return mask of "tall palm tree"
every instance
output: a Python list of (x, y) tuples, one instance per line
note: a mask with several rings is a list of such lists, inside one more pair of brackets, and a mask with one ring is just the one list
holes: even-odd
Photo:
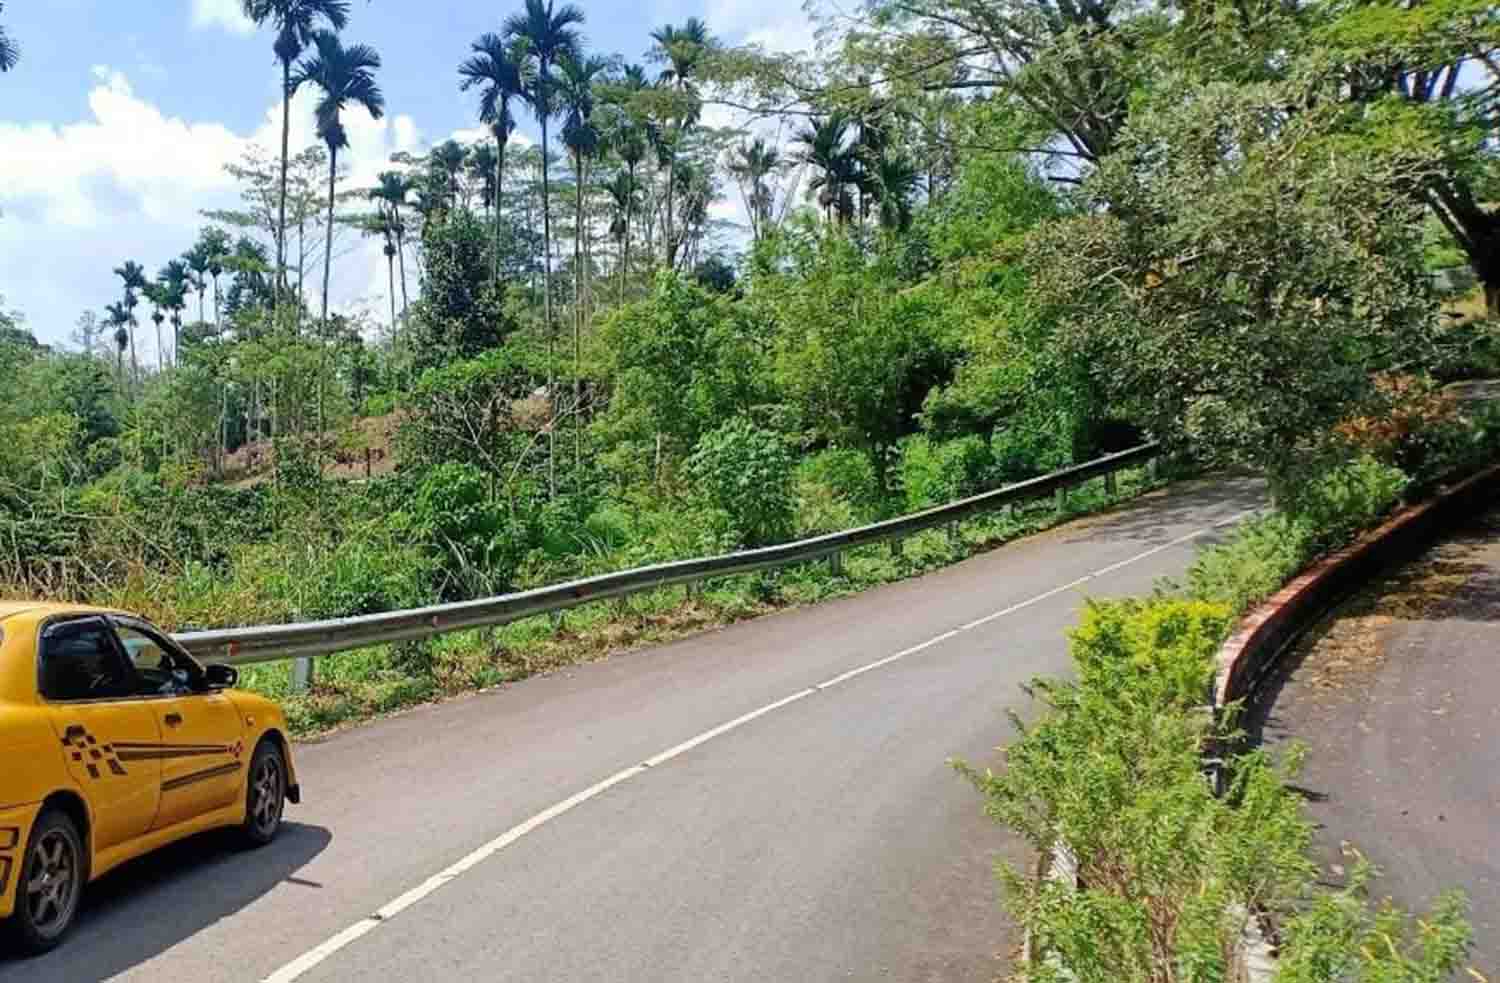
[[(180, 345), (181, 311), (186, 307), (186, 296), (192, 283), (191, 271), (183, 260), (172, 260), (163, 266), (158, 275), (158, 283), (162, 298), (161, 306), (170, 312), (174, 330), (173, 361), (177, 362)], [(159, 370), (164, 368), (163, 359), (164, 353), (160, 331), (160, 321), (157, 321)]]
[(377, 186), (368, 192), (370, 197), (381, 202), (389, 211), (396, 243), (398, 266), (400, 271), (402, 302), (402, 317), (404, 321), (408, 306), (406, 280), (404, 265), (404, 238), (405, 228), (400, 209), (407, 204), (413, 185), (411, 178), (400, 171), (386, 171), (379, 174)]
[(349, 0), (241, 0), (243, 13), (257, 25), (271, 24), (276, 33), (273, 51), (282, 68), (283, 108), (276, 265), (274, 285), (274, 305), (279, 309), (285, 265), (285, 238), (288, 189), (290, 101), (300, 83), (294, 80), (293, 66), (313, 40), (321, 24), (325, 23), (336, 32), (348, 25)]
[(224, 271), (232, 250), (230, 235), (225, 230), (211, 226), (203, 228), (195, 249), (201, 250), (206, 259), (206, 271), (213, 284), (215, 299), (215, 316), (214, 323), (217, 330), (222, 330), (219, 278)]
[(575, 242), (574, 271), (575, 275), (573, 333), (574, 365), (575, 467), (581, 467), (581, 336), (586, 307), (587, 281), (583, 217), (584, 211), (583, 194), (588, 181), (588, 164), (600, 147), (600, 135), (593, 121), (596, 83), (609, 65), (603, 57), (587, 56), (582, 58), (564, 57), (559, 64), (559, 97), (566, 114), (562, 137), (574, 161), (575, 191)]
[(852, 217), (854, 205), (848, 189), (860, 178), (857, 154), (847, 145), (851, 119), (842, 112), (836, 111), (825, 118), (817, 119), (796, 134), (795, 141), (803, 146), (799, 158), (818, 170), (809, 183), (809, 192), (818, 192), (818, 200), (824, 207), (826, 219), (831, 222), (836, 215), (844, 223)]
[(114, 340), (116, 348), (116, 381), (123, 394), (126, 390), (123, 374), (123, 359), (124, 353), (131, 340), (131, 335), (127, 328), (131, 317), (122, 303), (107, 304), (105, 322), (114, 329)]
[(782, 164), (778, 150), (758, 136), (751, 141), (741, 142), (730, 154), (728, 169), (740, 185), (751, 224), (753, 240), (759, 242), (770, 230), (774, 202), (772, 193), (765, 179), (779, 169)]
[(469, 180), (479, 188), (480, 203), (483, 207), (487, 217), (492, 217), (496, 199), (496, 171), (498, 156), (496, 148), (489, 144), (485, 143), (472, 146), (465, 162)]
[(162, 341), (161, 326), (166, 319), (165, 311), (170, 304), (171, 300), (168, 286), (165, 282), (154, 281), (147, 284), (142, 291), (143, 295), (152, 306), (152, 313), (150, 318), (155, 327), (158, 346), (158, 355), (159, 369), (161, 362), (161, 345)]
[(443, 175), (446, 207), (451, 209), (456, 206), (459, 193), (459, 185), (458, 176), (462, 171), (467, 155), (467, 150), (455, 140), (449, 139), (431, 150), (431, 162), (435, 169)]
[(384, 115), (384, 97), (374, 77), (374, 71), (381, 67), (381, 59), (375, 50), (367, 45), (344, 46), (336, 34), (330, 31), (317, 31), (313, 38), (315, 50), (298, 68), (293, 78), (297, 85), (312, 83), (321, 94), (316, 109), (317, 133), (329, 150), (329, 169), (322, 304), (322, 319), (326, 324), (328, 316), (338, 152), (349, 146), (348, 135), (341, 119), (342, 112), (351, 105), (362, 107), (376, 120)]
[[(551, 71), (563, 57), (578, 58), (582, 41), (578, 28), (585, 20), (583, 10), (566, 1), (559, 7), (554, 0), (525, 0), (525, 11), (510, 16), (503, 24), (504, 37), (524, 42), (527, 56), (535, 69), (527, 100), (539, 122), (542, 137), (541, 150), (544, 259), (543, 270), (544, 300), (544, 318), (548, 340), (548, 391), (555, 416), (555, 345), (552, 309), (551, 273), (552, 261), (550, 225), (549, 122), (556, 112)], [(551, 492), (555, 495), (555, 442), (549, 425), (549, 483)]]
[(494, 180), (495, 194), (492, 253), (493, 277), (498, 285), (500, 273), (500, 247), (501, 225), (500, 198), (502, 193), (505, 149), (516, 123), (510, 107), (513, 100), (524, 99), (531, 82), (526, 41), (514, 39), (508, 42), (498, 34), (486, 33), (470, 45), (474, 54), (459, 66), (461, 91), (480, 86), (480, 121), (489, 127), (496, 142), (496, 154)]
[(632, 217), (639, 198), (640, 183), (637, 179), (637, 170), (648, 149), (648, 126), (635, 103), (636, 96), (650, 87), (643, 66), (630, 64), (624, 67), (622, 76), (614, 88), (614, 110), (601, 130), (604, 145), (615, 153), (625, 166), (629, 192), (624, 198), (615, 197), (616, 202), (623, 202), (622, 227), (618, 235), (622, 242), (620, 281), (620, 299), (623, 303), (625, 284), (628, 275)]
[(914, 164), (906, 157), (894, 154), (887, 154), (878, 158), (869, 170), (871, 190), (878, 202), (878, 216), (880, 227), (892, 231), (905, 231), (910, 227), (912, 219), (911, 199), (918, 185), (918, 173)]
[(621, 260), (619, 268), (619, 301), (623, 303), (628, 265), (630, 238), (630, 216), (638, 201), (638, 188), (633, 174), (627, 170), (617, 172), (611, 182), (605, 186), (614, 213), (610, 226), (610, 234), (621, 246)]
[(313, 84), (321, 94), (315, 111), (318, 134), (329, 149), (328, 204), (322, 296), (322, 330), (325, 342), (319, 346), (320, 360), (317, 394), (318, 459), (320, 476), (322, 472), (325, 425), (324, 403), (326, 342), (329, 326), (329, 297), (338, 151), (349, 145), (347, 132), (341, 120), (342, 112), (352, 104), (363, 108), (376, 120), (384, 115), (384, 98), (373, 73), (382, 66), (378, 53), (369, 45), (355, 45), (345, 48), (337, 35), (329, 31), (319, 31), (314, 36), (315, 51), (299, 66), (296, 77), (300, 82)]
[[(19, 60), (20, 54), (19, 45), (5, 33), (4, 29), (0, 26), (0, 72), (9, 72)], [(0, 13), (3, 13), (4, 3), (0, 1)]]
[(134, 332), (136, 325), (134, 310), (138, 303), (136, 293), (144, 289), (147, 284), (144, 268), (136, 261), (126, 261), (122, 266), (115, 269), (114, 274), (121, 278), (124, 288), (123, 305), (127, 315), (133, 384), (139, 384), (139, 365), (137, 357)]
[(679, 152), (684, 137), (701, 113), (701, 103), (694, 80), (714, 43), (704, 22), (696, 17), (689, 17), (681, 27), (668, 24), (654, 31), (650, 35), (656, 46), (652, 54), (655, 59), (666, 63), (659, 80), (662, 85), (675, 91), (680, 102), (670, 113), (676, 125), (660, 135), (660, 150), (664, 149), (667, 154), (668, 175), (667, 180), (665, 243), (668, 269), (674, 268), (681, 237), (675, 234), (673, 189), (678, 186), (675, 176)]
[(200, 312), (199, 323), (206, 323), (206, 294), (208, 285), (207, 278), (211, 257), (200, 241), (182, 255), (182, 261), (191, 274), (187, 280), (187, 286), (197, 294)]

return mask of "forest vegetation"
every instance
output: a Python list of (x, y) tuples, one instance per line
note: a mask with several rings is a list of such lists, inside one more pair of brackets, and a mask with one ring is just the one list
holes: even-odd
[[(289, 111), (299, 90), (316, 95), (316, 144), (273, 151), (233, 164), (242, 207), (205, 212), (202, 233), (176, 256), (137, 257), (122, 243), (115, 303), (80, 315), (74, 347), (41, 345), (0, 302), (0, 359), (10, 390), (0, 410), (0, 581), (9, 595), (80, 599), (138, 609), (175, 629), (331, 617), (489, 595), (603, 571), (772, 543), (927, 507), (1153, 438), (1189, 467), (1248, 466), (1269, 476), (1278, 513), (1202, 565), (1172, 610), (1096, 610), (1076, 640), (1084, 683), (1046, 692), (1060, 715), (1020, 748), (1044, 771), (1046, 734), (1101, 733), (1092, 680), (1121, 693), (1135, 686), (1172, 726), (1153, 747), (1179, 791), (1203, 736), (1181, 688), (1119, 672), (1152, 658), (1196, 687), (1204, 641), (1301, 563), (1393, 503), (1495, 455), (1495, 421), (1475, 423), (1439, 392), (1443, 382), (1500, 373), (1500, 18), (1487, 0), (1126, 3), (1112, 0), (879, 0), (820, 16), (818, 51), (794, 55), (725, 44), (697, 17), (653, 31), (650, 50), (617, 54), (590, 46), (584, 9), (559, 0), (528, 0), (453, 57), (452, 85), (469, 97), (487, 139), (395, 156), (372, 187), (351, 184), (342, 158), (351, 114), (383, 115), (382, 62), (402, 55), (358, 43), (358, 12), (345, 0), (243, 0), (268, 41)], [(354, 313), (329, 306), (337, 240), (360, 234), (382, 244), (388, 288), (378, 311)], [(431, 696), (447, 643), (358, 656), (341, 671), (385, 679), (378, 703)], [(1241, 852), (1190, 868), (1216, 891), (1183, 933), (1208, 966)], [(517, 644), (544, 648), (557, 625), (486, 638), (472, 685), (505, 679)], [(1063, 777), (975, 778), (1013, 824)], [(1294, 842), (1299, 835), (1256, 758), (1239, 786)], [(1388, 924), (1351, 928), (1334, 904), (1297, 923), (1320, 946), (1338, 926), (1361, 944)], [(1411, 967), (1451, 966), (1462, 940), (1445, 915), (1436, 947)], [(1290, 979), (1350, 979), (1315, 946)], [(872, 560), (867, 582), (922, 567), (921, 554)], [(1193, 797), (1194, 829), (1246, 821)], [(797, 585), (792, 576), (753, 579), (748, 606)], [(24, 49), (0, 27), (0, 71), (25, 70)], [(1038, 927), (1057, 898), (1016, 888)], [(1065, 924), (1139, 926), (1123, 908)], [(972, 540), (988, 541), (1027, 527), (1009, 517)], [(1305, 871), (1281, 853), (1277, 876), (1302, 885)], [(1090, 949), (1081, 930), (1070, 958), (1124, 959)], [(1156, 973), (1145, 956), (1140, 980), (1220, 978)], [(516, 139), (523, 117), (538, 123), (540, 143)]]

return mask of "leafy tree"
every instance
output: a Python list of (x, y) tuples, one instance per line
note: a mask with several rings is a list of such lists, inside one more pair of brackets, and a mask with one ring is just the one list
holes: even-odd
[(1432, 355), (1433, 303), (1421, 259), (1420, 206), (1398, 188), (1421, 173), (1419, 161), (1350, 146), (1339, 134), (1337, 106), (1283, 115), (1288, 95), (1278, 84), (1235, 86), (1224, 82), (1135, 112), (1118, 148), (1085, 184), (1082, 213), (1038, 230), (1028, 256), (1040, 300), (1060, 323), (1061, 338), (1107, 396), (1159, 436), (1211, 459), (1245, 461), (1264, 466), (1285, 486), (1299, 463), (1330, 444), (1335, 423), (1380, 405), (1375, 372), (1418, 367)]
[(500, 276), (501, 193), (504, 186), (504, 159), (506, 145), (517, 124), (510, 107), (514, 100), (527, 98), (528, 87), (531, 83), (525, 43), (509, 42), (497, 34), (486, 33), (470, 45), (474, 54), (460, 65), (461, 90), (466, 91), (476, 86), (480, 88), (480, 121), (489, 127), (496, 142), (493, 181), (495, 207), (492, 250), (493, 256), (493, 276), (498, 284)]
[(743, 545), (752, 547), (780, 542), (790, 538), (794, 526), (793, 462), (784, 436), (757, 426), (745, 417), (737, 417), (702, 436), (686, 465), (698, 492), (713, 506), (724, 510)]
[(427, 258), (422, 295), (413, 306), (410, 327), (413, 336), (410, 346), (414, 365), (419, 369), (437, 366), (456, 359), (469, 359), (503, 343), (512, 323), (503, 306), (503, 294), (490, 275), (488, 235), (481, 220), (471, 212), (459, 210), (442, 222), (430, 223), (423, 228), (423, 250)]
[(325, 24), (334, 31), (342, 31), (347, 24), (349, 8), (347, 0), (242, 0), (243, 13), (257, 25), (270, 24), (276, 33), (273, 51), (282, 68), (282, 128), (278, 215), (275, 232), (277, 246), (274, 286), (276, 303), (280, 304), (286, 259), (286, 244), (290, 122), (290, 106), (292, 97), (305, 79), (294, 76), (293, 67), (306, 49), (314, 43), (321, 24)]
[(825, 237), (802, 256), (801, 275), (762, 279), (759, 299), (772, 310), (778, 327), (775, 349), (776, 378), (808, 440), (861, 448), (883, 472), (886, 450), (917, 428), (916, 417), (929, 390), (951, 378), (953, 354), (940, 329), (946, 319), (930, 294), (898, 291), (882, 269), (868, 264), (858, 247), (844, 236)]
[(687, 456), (705, 433), (734, 416), (750, 414), (776, 401), (764, 347), (765, 326), (750, 309), (698, 287), (677, 274), (662, 272), (650, 297), (618, 309), (603, 323), (602, 336), (606, 373), (613, 383), (613, 394), (601, 428), (606, 435), (627, 448), (628, 466), (640, 469), (642, 449), (654, 463), (648, 473), (662, 474), (664, 465)]

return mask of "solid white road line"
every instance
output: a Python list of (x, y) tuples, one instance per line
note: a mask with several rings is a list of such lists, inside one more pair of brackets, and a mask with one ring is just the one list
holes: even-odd
[(798, 701), (925, 650), (972, 629), (1017, 612), (1127, 566), (1204, 536), (1216, 529), (1236, 523), (1255, 512), (1250, 510), (1146, 551), (888, 656), (745, 714), (679, 744), (635, 766), (623, 770), (525, 820), (377, 910), (263, 978), (262, 983), (292, 983), (336, 953), (541, 826), (614, 787), (733, 730)]

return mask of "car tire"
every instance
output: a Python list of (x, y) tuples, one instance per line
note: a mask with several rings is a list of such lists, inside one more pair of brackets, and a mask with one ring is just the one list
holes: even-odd
[(266, 739), (258, 745), (252, 758), (247, 776), (245, 821), (241, 829), (241, 838), (250, 847), (264, 847), (275, 839), (280, 829), (285, 806), (288, 784), (288, 772), (285, 756), (275, 740)]
[(9, 922), (8, 933), (22, 954), (38, 955), (56, 948), (73, 928), (87, 877), (88, 866), (81, 833), (73, 819), (60, 809), (44, 809), (33, 826), (20, 864), (15, 911)]

